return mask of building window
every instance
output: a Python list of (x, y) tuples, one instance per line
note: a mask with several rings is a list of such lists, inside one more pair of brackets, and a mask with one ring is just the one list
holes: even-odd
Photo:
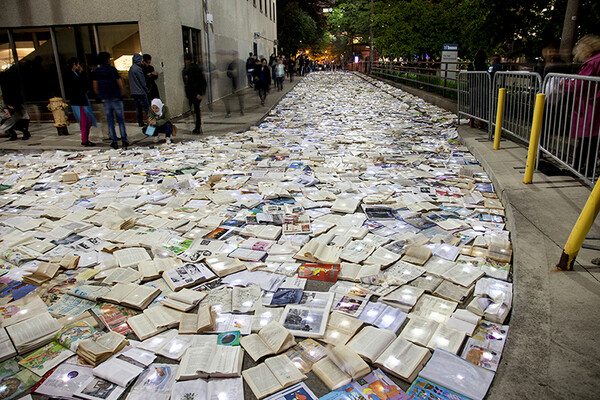
[(263, 0), (259, 0), (260, 10), (261, 14), (263, 10)]

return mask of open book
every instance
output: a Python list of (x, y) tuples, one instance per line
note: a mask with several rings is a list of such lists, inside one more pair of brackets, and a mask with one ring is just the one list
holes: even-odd
[(138, 285), (131, 283), (117, 283), (107, 294), (102, 296), (101, 298), (106, 301), (119, 304), (141, 310), (145, 309), (152, 301), (155, 297), (159, 295), (161, 291), (158, 289), (150, 286)]
[(170, 293), (160, 302), (164, 305), (179, 311), (186, 312), (190, 310), (196, 306), (199, 302), (207, 296), (207, 292), (202, 292), (189, 289), (182, 289), (181, 291), (177, 292)]
[(241, 347), (237, 346), (225, 346), (219, 345), (215, 343), (204, 343), (200, 346), (189, 347), (182, 358), (179, 369), (177, 372), (176, 380), (185, 380), (209, 377), (235, 377), (241, 375), (243, 356), (243, 351)]
[(144, 340), (157, 334), (167, 329), (178, 325), (181, 317), (181, 312), (175, 310), (164, 306), (157, 306), (147, 309), (142, 313), (128, 318), (127, 323), (131, 329), (140, 340)]
[(171, 392), (171, 400), (215, 399), (231, 400), (244, 398), (243, 382), (241, 377), (236, 378), (213, 379), (207, 380), (198, 379), (191, 381), (180, 381), (175, 383)]
[(330, 390), (334, 390), (348, 383), (353, 379), (359, 378), (369, 373), (371, 370), (367, 363), (353, 350), (343, 344), (332, 348), (328, 357), (314, 363), (312, 369), (315, 373), (325, 384)]
[(37, 315), (29, 319), (10, 326), (6, 328), (7, 332), (11, 339), (18, 353), (23, 354), (46, 344), (52, 341), (55, 335), (61, 327), (58, 321), (47, 312)]
[(272, 321), (259, 331), (258, 334), (252, 334), (241, 338), (240, 343), (252, 358), (254, 362), (267, 355), (280, 353), (295, 345), (296, 343), (292, 334), (277, 321)]
[(210, 305), (199, 307), (197, 314), (193, 313), (182, 313), (180, 318), (179, 327), (179, 334), (195, 334), (206, 331), (212, 331), (216, 329), (216, 323), (217, 315)]
[(347, 343), (354, 335), (363, 324), (363, 322), (356, 318), (335, 311), (330, 314), (325, 334), (323, 341), (330, 344), (337, 345), (342, 345)]
[(139, 375), (155, 360), (156, 356), (149, 352), (135, 348), (129, 348), (105, 361), (93, 369), (93, 374), (98, 377), (118, 385), (122, 387), (126, 387)]
[(428, 349), (412, 343), (401, 337), (397, 337), (383, 352), (375, 361), (375, 365), (379, 366), (390, 373), (408, 382), (412, 382), (430, 357), (431, 355)]
[(186, 263), (181, 266), (163, 272), (162, 276), (169, 288), (175, 291), (207, 281), (216, 277), (216, 275), (205, 265), (201, 263)]
[(256, 398), (261, 399), (280, 390), (295, 384), (307, 378), (306, 376), (299, 371), (286, 355), (281, 355), (269, 358), (263, 363), (243, 371), (242, 374), (244, 379), (251, 389)]

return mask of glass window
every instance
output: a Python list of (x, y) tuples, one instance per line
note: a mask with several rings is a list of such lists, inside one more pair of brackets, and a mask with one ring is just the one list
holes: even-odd
[(22, 85), (22, 89), (27, 102), (40, 102), (47, 103), (48, 99), (55, 96), (62, 96), (59, 83), (49, 28), (28, 28), (26, 29), (13, 29), (13, 36), (18, 57), (20, 81)]
[(10, 94), (20, 96), (21, 90), (20, 82), (18, 74), (17, 60), (14, 59), (12, 50), (10, 44), (7, 30), (3, 29), (0, 32), (0, 96), (3, 104), (6, 100), (11, 101)]
[(68, 58), (76, 57), (80, 62), (83, 67), (83, 74), (89, 83), (91, 70), (97, 63), (94, 34), (92, 25), (80, 25), (76, 26), (59, 27), (55, 28), (55, 35), (57, 44), (59, 60), (64, 74)]
[(115, 67), (119, 72), (124, 84), (124, 96), (129, 94), (129, 86), (128, 71), (132, 64), (132, 58), (133, 54), (141, 52), (139, 30), (137, 22), (130, 24), (97, 25), (99, 41), (99, 52), (104, 51), (110, 53)]

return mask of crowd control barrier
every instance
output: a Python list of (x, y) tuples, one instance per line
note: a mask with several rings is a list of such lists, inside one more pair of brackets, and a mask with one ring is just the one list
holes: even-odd
[(491, 98), (490, 94), (491, 88), (491, 81), (490, 74), (486, 71), (461, 71), (458, 75), (458, 85), (457, 83), (458, 99), (457, 116), (459, 124), (461, 116), (465, 118), (471, 119), (482, 123), (489, 124), (490, 119), (495, 118), (490, 113), (491, 106), (490, 104)]

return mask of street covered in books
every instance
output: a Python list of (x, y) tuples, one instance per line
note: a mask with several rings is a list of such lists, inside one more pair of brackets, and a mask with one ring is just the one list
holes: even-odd
[(8, 153), (1, 156), (0, 229), (1, 286), (0, 397), (10, 400), (31, 392), (36, 397), (95, 399), (255, 399), (358, 399), (369, 394), (381, 399), (431, 398), (483, 399), (492, 385), (507, 340), (513, 298), (511, 236), (505, 226), (505, 211), (485, 170), (460, 140), (452, 114), (399, 89), (363, 75), (341, 72), (309, 74), (277, 104), (255, 129), (186, 142), (124, 150), (48, 151), (26, 154)]

